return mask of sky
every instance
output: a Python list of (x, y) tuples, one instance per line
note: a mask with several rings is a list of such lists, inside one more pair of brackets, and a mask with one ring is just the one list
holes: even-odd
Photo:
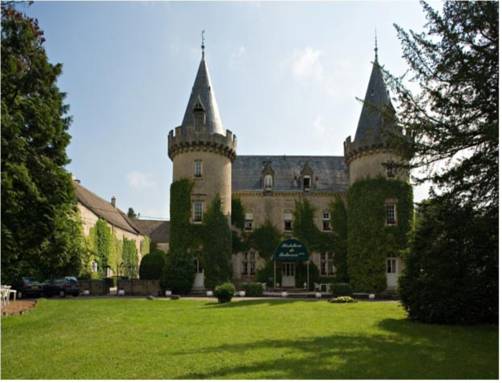
[[(67, 168), (86, 187), (104, 199), (117, 198), (117, 206), (126, 212), (130, 206), (144, 218), (169, 218), (169, 187), (172, 180), (172, 164), (167, 155), (167, 134), (181, 123), (201, 56), (201, 31), (205, 30), (206, 58), (224, 127), (237, 135), (238, 143), (237, 153), (244, 155), (343, 155), (343, 141), (349, 136), (354, 136), (362, 105), (356, 98), (364, 98), (374, 56), (375, 30), (377, 34), (379, 62), (394, 75), (402, 75), (407, 69), (393, 23), (407, 30), (422, 31), (426, 20), (418, 2), (375, 1), (341, 2), (36, 2), (30, 6), (20, 6), (28, 15), (37, 18), (46, 38), (45, 46), (51, 63), (63, 63), (63, 73), (58, 80), (59, 88), (65, 92), (73, 120), (70, 130), (72, 138), (68, 151), (71, 162)], [(427, 186), (415, 187), (415, 202), (427, 197)]]

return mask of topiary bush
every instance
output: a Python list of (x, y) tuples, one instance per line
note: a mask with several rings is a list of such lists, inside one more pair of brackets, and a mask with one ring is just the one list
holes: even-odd
[(346, 283), (334, 283), (332, 287), (332, 291), (333, 295), (338, 296), (351, 296), (353, 292), (351, 287), (350, 284)]
[(140, 279), (149, 280), (157, 280), (161, 278), (163, 267), (164, 269), (166, 255), (163, 251), (159, 250), (153, 250), (142, 258), (139, 270)]
[(246, 294), (246, 296), (254, 297), (258, 297), (263, 296), (263, 287), (261, 283), (248, 283), (241, 285), (244, 290)]
[(219, 303), (223, 303), (230, 302), (235, 293), (235, 287), (232, 283), (228, 282), (227, 282), (220, 285), (216, 286), (214, 290), (214, 294), (217, 298)]

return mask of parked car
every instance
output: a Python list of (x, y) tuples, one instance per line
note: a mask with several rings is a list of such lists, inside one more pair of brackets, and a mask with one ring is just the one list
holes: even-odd
[(80, 292), (79, 284), (77, 278), (73, 277), (66, 277), (62, 278), (51, 279), (45, 282), (43, 291), (45, 296), (50, 297), (55, 295), (64, 296), (69, 295), (78, 296)]
[(40, 297), (43, 291), (43, 284), (30, 277), (21, 277), (20, 279), (13, 283), (12, 288), (17, 291), (17, 298), (20, 299), (24, 297)]

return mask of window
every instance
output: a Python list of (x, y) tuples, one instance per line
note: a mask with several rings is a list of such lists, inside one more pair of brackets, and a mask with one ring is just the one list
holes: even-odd
[(247, 213), (245, 214), (244, 229), (246, 231), (252, 231), (253, 229), (253, 214), (251, 213)]
[(386, 171), (387, 177), (390, 178), (394, 178), (396, 175), (396, 170), (394, 166), (387, 166)]
[(333, 275), (335, 272), (335, 270), (333, 262), (333, 257), (332, 253), (325, 252), (320, 254), (320, 274), (325, 276), (328, 275)]
[(194, 176), (197, 177), (202, 177), (202, 160), (195, 160), (194, 163)]
[(324, 210), (323, 213), (322, 217), (322, 221), (323, 231), (331, 231), (330, 213), (329, 210)]
[(293, 228), (292, 227), (292, 217), (293, 219), (292, 213), (288, 212), (284, 213), (284, 231), (290, 232)]
[(273, 180), (273, 179), (272, 175), (268, 174), (264, 176), (264, 189), (268, 191), (271, 190), (272, 190)]
[(203, 202), (201, 201), (197, 201), (193, 202), (193, 222), (196, 223), (201, 223), (203, 219)]
[(386, 203), (385, 207), (386, 217), (386, 225), (396, 225), (397, 223), (397, 208), (395, 203)]
[(396, 273), (397, 271), (397, 266), (396, 259), (394, 258), (388, 258), (387, 261), (387, 273), (392, 274)]
[(98, 271), (98, 264), (97, 262), (93, 260), (91, 263), (91, 271), (95, 273)]
[(303, 188), (306, 192), (307, 191), (311, 188), (311, 177), (309, 176), (304, 176), (303, 179)]
[(256, 269), (256, 254), (253, 250), (249, 252), (243, 253), (242, 262), (242, 267), (241, 274), (244, 275), (255, 275)]

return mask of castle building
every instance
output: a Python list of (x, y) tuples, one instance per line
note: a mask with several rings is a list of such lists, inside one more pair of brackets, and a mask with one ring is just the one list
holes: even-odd
[[(315, 208), (315, 223), (322, 232), (332, 232), (330, 206), (337, 195), (345, 199), (350, 186), (361, 180), (378, 178), (408, 182), (409, 174), (398, 165), (406, 162), (388, 143), (387, 133), (396, 133), (395, 112), (388, 94), (375, 47), (375, 59), (354, 140), (348, 137), (344, 144), (344, 156), (238, 155), (236, 135), (223, 127), (212, 85), (203, 47), (202, 56), (190, 97), (181, 125), (170, 131), (168, 137), (168, 155), (173, 163), (173, 182), (185, 178), (193, 181), (191, 218), (193, 224), (201, 223), (205, 212), (212, 199), (217, 195), (221, 197), (223, 213), (230, 218), (232, 197), (238, 197), (243, 205), (245, 216), (244, 231), (251, 231), (269, 221), (287, 238), (293, 231), (293, 213), (296, 200), (307, 199)], [(254, 281), (257, 272), (265, 263), (256, 250), (232, 254), (233, 278), (237, 281)], [(320, 253), (312, 252), (309, 258), (318, 268), (322, 277), (333, 277), (336, 273), (333, 263), (334, 251)], [(400, 258), (393, 255), (381, 263), (381, 270), (385, 270), (387, 289), (396, 289), (401, 266)], [(278, 264), (277, 272), (281, 274), (281, 286), (285, 288), (298, 285), (296, 277), (297, 264), (289, 262)], [(397, 200), (390, 198), (385, 203), (385, 225), (392, 226), (398, 225)], [(203, 288), (203, 270), (199, 269), (195, 279), (194, 288)]]

